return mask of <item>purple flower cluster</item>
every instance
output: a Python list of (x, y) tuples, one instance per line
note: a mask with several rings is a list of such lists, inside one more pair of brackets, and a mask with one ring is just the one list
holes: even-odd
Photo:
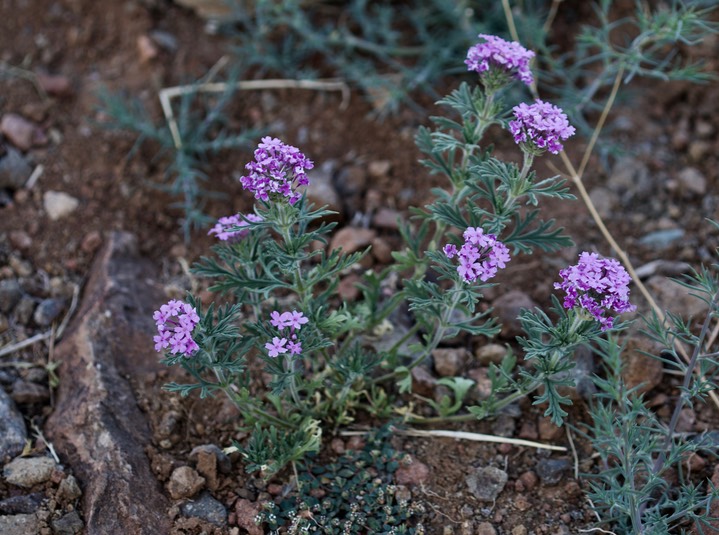
[(155, 350), (159, 352), (169, 347), (172, 354), (180, 353), (188, 357), (200, 348), (192, 337), (192, 333), (200, 319), (194, 307), (187, 303), (177, 300), (172, 300), (161, 306), (160, 310), (154, 312), (153, 318), (157, 324), (158, 335), (154, 336)]
[(238, 214), (220, 218), (216, 224), (208, 233), (208, 235), (215, 234), (218, 239), (222, 241), (238, 241), (245, 237), (249, 234), (249, 229), (242, 229), (242, 227), (247, 227), (251, 224), (247, 221), (255, 223), (261, 222), (263, 218), (254, 214), (245, 215)]
[(560, 108), (537, 98), (534, 104), (529, 105), (522, 103), (513, 108), (515, 119), (509, 123), (509, 128), (514, 137), (515, 143), (528, 145), (533, 150), (548, 150), (554, 154), (558, 154), (563, 148), (561, 141), (567, 139), (575, 133), (575, 128), (569, 125), (567, 117)]
[(297, 202), (301, 196), (295, 189), (301, 186), (306, 186), (310, 183), (304, 171), (314, 168), (313, 162), (305, 157), (298, 148), (285, 144), (277, 138), (264, 137), (254, 153), (255, 161), (248, 163), (245, 167), (249, 174), (240, 178), (240, 182), (244, 188), (254, 193), (256, 199), (266, 201), (271, 199), (288, 198), (291, 205)]
[(289, 351), (290, 355), (300, 355), (302, 352), (301, 342), (297, 340), (296, 330), (300, 330), (301, 326), (309, 322), (309, 319), (304, 316), (303, 313), (294, 310), (291, 312), (284, 312), (272, 311), (270, 318), (270, 323), (282, 333), (285, 328), (289, 328), (289, 338), (273, 337), (272, 341), (265, 344), (269, 357), (276, 357)]
[(604, 315), (611, 312), (619, 313), (633, 311), (636, 307), (629, 303), (629, 291), (628, 286), (631, 280), (630, 276), (617, 260), (609, 258), (601, 258), (595, 253), (582, 252), (579, 257), (579, 263), (560, 271), (562, 282), (554, 284), (555, 289), (563, 289), (566, 293), (563, 305), (566, 309), (574, 308), (577, 304), (591, 314), (601, 325), (601, 330), (606, 331), (612, 327), (614, 317)]
[(454, 244), (447, 244), (443, 249), (446, 256), (451, 259), (458, 255), (459, 265), (456, 270), (466, 282), (473, 282), (478, 278), (484, 282), (496, 275), (498, 268), (504, 268), (510, 257), (508, 248), (492, 234), (485, 234), (482, 228), (468, 227), (463, 235), (465, 242), (459, 250)]
[(528, 86), (533, 83), (533, 76), (529, 64), (535, 53), (526, 49), (517, 42), (510, 42), (491, 35), (481, 34), (478, 36), (486, 41), (473, 46), (469, 49), (465, 63), (470, 71), (476, 71), (479, 75), (492, 69), (513, 76)]

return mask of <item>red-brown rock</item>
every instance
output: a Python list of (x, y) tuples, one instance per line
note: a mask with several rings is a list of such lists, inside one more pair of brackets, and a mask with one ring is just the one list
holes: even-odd
[(160, 287), (150, 282), (155, 274), (150, 263), (138, 258), (136, 239), (127, 233), (113, 233), (96, 259), (75, 321), (56, 349), (56, 359), (61, 362), (57, 405), (46, 426), (46, 433), (63, 461), (70, 465), (84, 491), (82, 503), (88, 533), (116, 534), (143, 533), (152, 525), (155, 533), (169, 533), (168, 501), (152, 472), (144, 449), (151, 437), (148, 423), (139, 409), (130, 380), (154, 371), (160, 367), (151, 343), (153, 309), (165, 299)]

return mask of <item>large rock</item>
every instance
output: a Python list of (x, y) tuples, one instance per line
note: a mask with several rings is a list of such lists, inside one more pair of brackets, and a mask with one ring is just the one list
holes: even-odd
[(7, 460), (18, 455), (22, 452), (27, 436), (26, 427), (22, 416), (17, 410), (12, 400), (0, 386), (0, 463), (4, 463)]
[(156, 371), (161, 366), (150, 342), (153, 328), (152, 311), (165, 299), (160, 287), (152, 282), (154, 272), (149, 262), (138, 258), (136, 239), (127, 233), (113, 233), (96, 259), (77, 318), (56, 349), (56, 358), (62, 363), (56, 409), (48, 421), (46, 432), (62, 459), (72, 467), (84, 491), (82, 503), (87, 534), (169, 533), (168, 502), (152, 472), (144, 448), (152, 439), (148, 423), (140, 410), (130, 381)]

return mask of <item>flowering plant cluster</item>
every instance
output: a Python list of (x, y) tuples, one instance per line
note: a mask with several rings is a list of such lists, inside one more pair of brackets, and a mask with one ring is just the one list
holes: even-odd
[(290, 204), (294, 204), (302, 197), (296, 188), (310, 184), (305, 171), (313, 169), (313, 162), (303, 155), (298, 148), (284, 143), (278, 139), (265, 136), (254, 153), (255, 161), (247, 164), (245, 169), (250, 173), (240, 178), (242, 186), (253, 193), (256, 199), (267, 202), (271, 200), (286, 198)]
[(492, 234), (485, 234), (482, 228), (469, 227), (464, 232), (463, 236), (465, 241), (460, 250), (453, 244), (446, 245), (443, 250), (447, 258), (451, 259), (458, 255), (459, 265), (456, 270), (466, 282), (471, 283), (478, 279), (484, 282), (494, 277), (497, 273), (498, 268), (504, 268), (510, 259), (509, 250), (504, 244), (497, 240), (496, 236)]
[[(541, 178), (531, 169), (535, 158), (545, 152), (558, 153), (574, 131), (562, 109), (537, 99), (534, 103), (504, 106), (502, 89), (515, 82), (532, 83), (529, 62), (534, 54), (519, 45), (481, 34), (483, 41), (468, 51), (467, 66), (480, 74), (480, 87), (463, 84), (440, 103), (459, 115), (460, 121), (435, 118), (436, 129), (420, 128), (416, 139), (427, 167), (446, 178), (446, 189), (436, 188), (434, 202), (413, 211), (415, 218), (399, 227), (405, 245), (392, 255), (397, 262), (379, 273), (365, 272), (358, 286), (362, 299), (346, 302), (338, 293), (339, 278), (359, 264), (365, 252), (323, 251), (334, 224), (325, 222), (328, 210), (312, 208), (300, 188), (308, 185), (312, 163), (299, 149), (274, 138), (263, 138), (239, 182), (258, 200), (252, 213), (221, 217), (209, 234), (216, 236), (216, 258), (204, 258), (193, 272), (215, 281), (211, 289), (227, 295), (233, 304), (201, 311), (195, 301), (170, 301), (156, 312), (155, 350), (169, 352), (166, 363), (183, 365), (197, 383), (167, 387), (184, 395), (197, 388), (202, 396), (221, 391), (236, 404), (251, 434), (243, 444), (234, 444), (246, 460), (247, 470), (270, 476), (321, 448), (321, 436), (353, 421), (361, 411), (383, 420), (399, 413), (405, 423), (418, 424), (492, 417), (506, 406), (531, 396), (557, 426), (564, 423), (570, 401), (563, 387), (574, 386), (575, 352), (579, 346), (598, 347), (608, 355), (619, 346), (608, 336), (625, 328), (616, 316), (636, 309), (629, 301), (630, 276), (618, 261), (587, 252), (580, 253), (578, 264), (560, 270), (554, 289), (564, 291), (563, 302), (553, 296), (552, 313), (524, 309), (519, 318), (525, 335), (516, 339), (525, 363), (519, 367), (512, 353), (487, 370), (492, 392), (475, 405), (465, 401), (475, 382), (465, 377), (444, 377), (438, 382), (451, 393), (438, 400), (419, 398), (425, 406), (419, 415), (399, 394), (413, 390), (413, 369), (429, 360), (434, 351), (457, 336), (492, 337), (501, 331), (481, 295), (500, 271), (538, 248), (552, 254), (572, 244), (561, 228), (540, 216), (539, 201), (545, 198), (573, 199), (560, 177)], [(505, 125), (522, 152), (522, 165), (497, 159), (483, 138), (491, 124)], [(270, 378), (265, 395), (257, 395), (257, 379), (248, 372), (258, 360)], [(412, 322), (405, 331), (386, 336), (398, 327), (393, 322), (408, 310)], [(628, 391), (607, 386), (605, 395)], [(608, 434), (616, 421), (605, 418)], [(515, 120), (503, 121), (512, 108)], [(657, 477), (658, 469), (646, 468)]]
[(584, 252), (580, 254), (578, 264), (571, 266), (560, 271), (562, 281), (554, 284), (555, 289), (563, 289), (566, 293), (563, 306), (568, 309), (574, 308), (578, 305), (600, 323), (602, 332), (612, 328), (614, 318), (606, 314), (613, 312), (620, 313), (633, 311), (636, 307), (629, 303), (629, 290), (628, 286), (631, 280), (630, 276), (617, 260), (609, 258), (601, 258), (595, 253)]
[(515, 142), (536, 151), (549, 150), (552, 154), (557, 154), (563, 150), (562, 141), (567, 139), (575, 133), (575, 128), (569, 124), (567, 117), (560, 108), (537, 98), (534, 103), (530, 105), (522, 103), (513, 108), (514, 120), (509, 122), (509, 128), (514, 137)]
[(222, 241), (235, 241), (240, 240), (248, 235), (251, 223), (258, 223), (262, 221), (261, 217), (254, 214), (235, 214), (237, 215), (228, 216), (220, 218), (212, 229), (207, 233), (210, 235), (215, 234), (217, 238)]
[(475, 71), (481, 75), (493, 70), (507, 76), (512, 76), (526, 85), (531, 85), (534, 79), (530, 66), (530, 61), (534, 58), (535, 53), (526, 49), (517, 42), (509, 42), (496, 36), (484, 34), (480, 34), (479, 38), (485, 40), (469, 48), (465, 63), (470, 71)]
[(154, 313), (153, 318), (156, 323), (158, 333), (154, 338), (156, 352), (168, 348), (172, 354), (180, 354), (190, 357), (200, 348), (192, 337), (192, 333), (199, 321), (199, 317), (195, 308), (189, 304), (178, 300), (171, 300)]

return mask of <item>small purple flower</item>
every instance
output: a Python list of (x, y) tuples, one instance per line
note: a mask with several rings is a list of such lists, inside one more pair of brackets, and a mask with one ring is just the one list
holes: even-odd
[(288, 350), (285, 346), (287, 343), (287, 339), (285, 338), (274, 337), (272, 341), (265, 344), (265, 347), (268, 351), (268, 355), (271, 357), (276, 357), (280, 354), (285, 354)]
[(242, 229), (242, 227), (250, 227), (248, 221), (254, 223), (258, 223), (262, 221), (262, 217), (252, 214), (248, 214), (244, 216), (240, 214), (220, 218), (213, 228), (208, 233), (208, 235), (215, 234), (220, 241), (237, 241), (245, 237), (249, 234), (249, 229)]
[(244, 188), (254, 193), (256, 199), (266, 201), (287, 198), (290, 205), (295, 203), (302, 197), (295, 189), (310, 184), (304, 170), (313, 169), (313, 162), (305, 157), (297, 148), (286, 144), (276, 138), (264, 137), (254, 153), (255, 161), (248, 163), (245, 167), (248, 172), (246, 176), (240, 177), (240, 182)]
[(152, 315), (158, 330), (158, 335), (154, 336), (155, 350), (159, 352), (169, 347), (172, 354), (180, 353), (188, 357), (198, 350), (199, 346), (192, 337), (192, 333), (199, 321), (199, 317), (194, 307), (187, 303), (177, 300), (171, 300)]
[(289, 326), (293, 329), (301, 329), (301, 326), (308, 323), (309, 319), (304, 316), (302, 312), (298, 312), (294, 309), (289, 315)]
[(458, 255), (459, 265), (456, 270), (466, 282), (473, 282), (479, 279), (484, 282), (495, 276), (499, 268), (504, 268), (511, 258), (507, 247), (492, 234), (485, 234), (483, 229), (479, 227), (468, 227), (463, 235), (465, 242), (459, 250), (451, 243), (442, 248), (446, 256), (451, 259)]
[(271, 317), (270, 322), (274, 327), (281, 331), (290, 324), (287, 322), (291, 319), (291, 315), (287, 312), (281, 313), (277, 311), (272, 311), (270, 317)]
[(548, 150), (555, 155), (564, 149), (561, 141), (568, 139), (575, 133), (575, 128), (568, 123), (567, 117), (560, 108), (537, 98), (534, 104), (521, 103), (513, 108), (515, 120), (509, 122), (509, 128), (514, 137), (515, 142), (527, 146), (530, 150), (539, 151)]
[(486, 72), (493, 71), (512, 76), (529, 86), (533, 83), (533, 76), (529, 64), (535, 53), (526, 49), (517, 42), (510, 42), (495, 36), (480, 33), (479, 37), (485, 41), (472, 46), (468, 51), (465, 63), (470, 71), (475, 71), (481, 75)]
[(560, 271), (559, 275), (564, 280), (554, 284), (555, 289), (563, 289), (566, 293), (563, 304), (565, 309), (571, 309), (578, 305), (592, 315), (601, 325), (601, 330), (605, 331), (612, 328), (614, 318), (605, 314), (613, 313), (631, 312), (637, 308), (629, 303), (629, 285), (631, 279), (627, 272), (617, 260), (609, 258), (601, 258), (595, 253), (582, 252), (579, 257), (579, 263)]
[(287, 345), (287, 349), (288, 348), (291, 355), (300, 355), (302, 352), (302, 347), (300, 342), (293, 341), (289, 341)]

